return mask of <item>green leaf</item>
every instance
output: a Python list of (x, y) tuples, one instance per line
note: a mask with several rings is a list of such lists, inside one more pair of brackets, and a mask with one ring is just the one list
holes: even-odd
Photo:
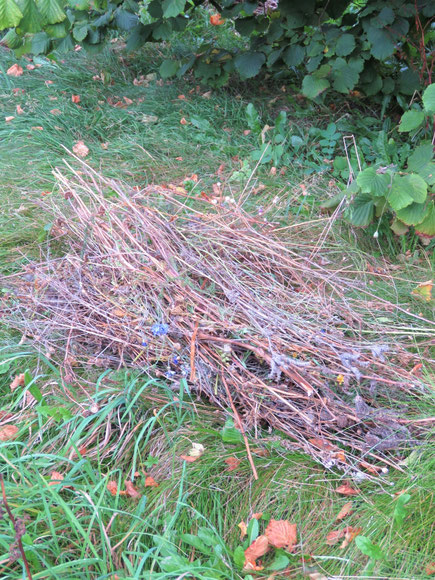
[(41, 14), (45, 20), (48, 24), (52, 24), (63, 21), (66, 17), (65, 13), (60, 6), (57, 0), (37, 0), (37, 6)]
[(408, 170), (419, 174), (430, 186), (435, 185), (435, 163), (433, 160), (433, 146), (428, 142), (427, 144), (419, 145), (408, 159)]
[(422, 97), (424, 108), (426, 112), (431, 114), (435, 114), (435, 83), (434, 83), (430, 85), (425, 89), (425, 90)]
[(262, 66), (266, 60), (265, 54), (258, 52), (248, 52), (243, 54), (238, 55), (234, 60), (234, 64), (236, 69), (239, 73), (242, 79), (252, 78), (258, 74)]
[(79, 22), (79, 23), (75, 25), (72, 31), (72, 34), (75, 40), (80, 43), (81, 42), (85, 39), (88, 33), (88, 26), (87, 22)]
[(395, 47), (390, 35), (387, 30), (374, 27), (370, 26), (367, 31), (367, 38), (371, 45), (370, 50), (372, 56), (379, 60), (383, 61), (393, 54)]
[(164, 0), (162, 4), (163, 12), (163, 18), (169, 18), (177, 16), (184, 11), (185, 6), (186, 2), (185, 0)]
[(138, 16), (132, 12), (125, 10), (116, 10), (115, 17), (115, 21), (117, 26), (122, 30), (128, 31), (134, 28), (138, 23)]
[(163, 22), (152, 30), (152, 35), (155, 40), (168, 40), (170, 37), (173, 31), (172, 27), (170, 23), (165, 21), (166, 22)]
[(411, 69), (406, 69), (400, 72), (399, 77), (399, 89), (400, 93), (407, 95), (413, 95), (413, 93), (421, 88), (421, 84), (418, 72)]
[(331, 86), (328, 80), (323, 78), (318, 78), (312, 75), (306, 75), (303, 80), (302, 87), (302, 91), (304, 95), (308, 98), (313, 99), (315, 98), (328, 88)]
[(290, 558), (283, 552), (282, 551), (278, 551), (274, 559), (271, 564), (267, 567), (268, 570), (272, 570), (277, 571), (282, 570), (286, 568), (290, 562)]
[(387, 196), (388, 201), (392, 207), (396, 212), (408, 206), (413, 202), (422, 203), (426, 200), (427, 194), (427, 182), (418, 175), (413, 173), (413, 174), (403, 176), (395, 175), (393, 181), (390, 191)]
[(355, 59), (351, 59), (348, 61), (342, 58), (337, 58), (332, 65), (332, 70), (333, 88), (339, 92), (346, 94), (355, 87), (359, 79), (359, 73), (363, 70), (364, 63), (361, 58)]
[(397, 524), (401, 526), (403, 525), (407, 512), (406, 504), (408, 503), (411, 498), (411, 494), (404, 493), (397, 498), (393, 516)]
[(262, 128), (258, 112), (255, 107), (252, 103), (248, 103), (246, 110), (246, 115), (248, 123), (249, 128), (256, 133), (260, 133)]
[(13, 28), (19, 25), (19, 23), (23, 15), (20, 9), (16, 3), (12, 0), (0, 0), (0, 30), (7, 28)]
[(399, 127), (399, 132), (409, 132), (419, 127), (423, 122), (425, 118), (424, 112), (420, 111), (410, 110), (412, 111), (407, 111), (402, 115)]
[(175, 75), (177, 71), (179, 66), (177, 62), (173, 60), (169, 59), (163, 61), (159, 68), (159, 72), (161, 76), (165, 79)]
[(427, 207), (425, 203), (419, 203), (413, 202), (411, 204), (396, 212), (397, 217), (403, 222), (407, 225), (417, 225), (423, 221), (427, 214)]
[(370, 193), (374, 196), (379, 197), (384, 195), (388, 192), (388, 188), (391, 182), (391, 175), (388, 173), (378, 173), (374, 167), (369, 167), (359, 173), (356, 180), (358, 185), (363, 193)]
[(343, 34), (338, 38), (335, 49), (335, 54), (340, 57), (346, 56), (350, 54), (354, 50), (355, 46), (355, 38), (353, 34)]
[(221, 436), (224, 443), (237, 444), (242, 442), (243, 438), (241, 432), (235, 428), (232, 420), (228, 419), (225, 424), (221, 432)]
[(321, 209), (326, 210), (335, 210), (341, 202), (345, 196), (345, 193), (341, 191), (333, 196), (333, 197), (327, 200), (320, 205)]
[(41, 30), (42, 20), (41, 16), (34, 1), (35, 0), (24, 0), (21, 5), (23, 16), (19, 24), (19, 28), (20, 32), (35, 33)]
[(234, 549), (233, 558), (234, 564), (240, 569), (242, 569), (244, 565), (245, 559), (245, 555), (244, 550), (242, 546), (237, 546), (235, 550)]
[(385, 557), (382, 551), (378, 545), (374, 544), (365, 536), (360, 535), (355, 538), (355, 543), (362, 553), (366, 555), (375, 560), (382, 559)]
[(432, 201), (429, 206), (427, 214), (424, 220), (420, 224), (416, 225), (415, 229), (417, 233), (424, 236), (433, 237), (435, 236), (435, 203)]
[(305, 55), (305, 47), (300, 45), (292, 45), (286, 49), (282, 56), (285, 63), (290, 67), (297, 66), (303, 62)]
[(356, 195), (350, 208), (350, 220), (353, 225), (362, 227), (370, 224), (373, 219), (374, 211), (374, 204), (373, 199), (371, 195), (367, 193), (361, 193)]
[(409, 227), (398, 219), (394, 219), (390, 226), (391, 229), (396, 235), (400, 236), (405, 234), (409, 231)]
[(213, 552), (198, 536), (186, 533), (181, 534), (181, 539), (186, 543), (196, 548), (202, 553), (206, 555), (211, 555)]
[(257, 519), (256, 518), (252, 518), (249, 523), (247, 529), (247, 535), (249, 546), (253, 541), (257, 539), (259, 532), (259, 523)]

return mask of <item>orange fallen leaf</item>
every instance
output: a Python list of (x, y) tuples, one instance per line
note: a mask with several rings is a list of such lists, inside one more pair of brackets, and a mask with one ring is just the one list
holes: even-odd
[(85, 145), (83, 141), (79, 141), (74, 144), (74, 145), (72, 149), (74, 153), (78, 156), (83, 158), (87, 156), (89, 153), (89, 148)]
[(346, 463), (346, 457), (344, 452), (342, 451), (338, 451), (333, 454), (334, 458), (343, 463)]
[(50, 110), (50, 113), (57, 116), (61, 115), (62, 113), (60, 109), (55, 108)]
[(7, 425), (3, 427), (0, 427), (0, 441), (4, 442), (7, 441), (11, 440), (15, 438), (19, 430), (16, 426), (12, 425)]
[(23, 73), (23, 69), (20, 65), (16, 64), (14, 64), (7, 70), (6, 74), (10, 76), (17, 77), (22, 75)]
[(361, 533), (362, 529), (362, 527), (355, 528), (349, 527), (348, 526), (345, 533), (345, 537), (343, 542), (340, 546), (340, 550), (345, 548), (352, 542), (355, 537)]
[(244, 136), (248, 136), (251, 132), (251, 130), (244, 130), (243, 133)]
[(113, 315), (117, 317), (122, 318), (128, 316), (128, 313), (127, 313), (123, 310), (119, 308), (115, 308), (112, 312)]
[(46, 80), (45, 83), (46, 86), (52, 85), (54, 82), (55, 81), (50, 80)]
[(292, 524), (287, 520), (275, 520), (271, 519), (265, 531), (265, 535), (266, 535), (270, 544), (277, 548), (285, 548), (290, 551), (292, 550), (297, 541), (297, 528), (296, 524)]
[(257, 455), (265, 457), (269, 456), (269, 452), (267, 449), (261, 448), (254, 448), (253, 450), (252, 448), (252, 453), (254, 453)]
[(263, 516), (263, 512), (258, 512), (260, 513), (254, 513), (252, 516), (252, 518), (254, 518), (258, 520)]
[(412, 289), (411, 295), (416, 298), (417, 298), (426, 302), (430, 302), (432, 299), (432, 295), (433, 281), (429, 279), (429, 281), (421, 283), (413, 290)]
[(260, 535), (245, 551), (245, 561), (243, 569), (246, 570), (262, 570), (264, 567), (256, 565), (256, 560), (265, 554), (266, 554), (269, 548), (269, 541), (266, 535)]
[(198, 182), (198, 175), (196, 174), (192, 174), (188, 179), (191, 181), (196, 182), (194, 183)]
[(50, 480), (48, 483), (48, 485), (56, 485), (62, 482), (64, 478), (64, 475), (56, 471), (52, 471), (50, 476)]
[(343, 549), (362, 531), (362, 527), (356, 528), (348, 526), (340, 530), (336, 530), (329, 532), (326, 538), (326, 545), (334, 545), (344, 538), (344, 540), (340, 547)]
[(100, 145), (103, 150), (107, 150), (108, 148), (108, 142), (104, 142), (100, 144)]
[(332, 451), (337, 449), (337, 446), (336, 446), (325, 440), (318, 438), (312, 438), (308, 440), (311, 444), (322, 450), (328, 451)]
[(183, 161), (183, 157), (176, 157), (175, 159), (178, 161)]
[(157, 487), (159, 484), (155, 481), (153, 477), (149, 476), (148, 475), (145, 479), (145, 487)]
[(339, 521), (343, 519), (348, 515), (352, 513), (352, 502), (347, 502), (347, 503), (343, 505), (343, 506), (337, 515), (335, 519), (335, 521)]
[(12, 91), (13, 95), (16, 96), (21, 93), (23, 94), (25, 92), (24, 89), (17, 88), (13, 88)]
[(232, 471), (238, 468), (241, 462), (241, 460), (235, 457), (229, 457), (224, 460), (227, 465), (227, 471)]
[(358, 495), (361, 491), (353, 488), (352, 488), (349, 482), (345, 482), (344, 484), (338, 487), (335, 491), (340, 494), (342, 495), (349, 496)]
[(124, 96), (123, 99), (125, 103), (127, 106), (133, 104), (133, 100), (132, 100), (129, 98)]
[(37, 67), (36, 66), (32, 64), (28, 64), (27, 66), (26, 64), (26, 69), (29, 70), (33, 70)]
[(184, 460), (184, 461), (192, 463), (198, 459), (198, 457), (194, 457), (187, 455), (180, 455), (180, 459)]
[(435, 573), (435, 561), (430, 563), (426, 566), (425, 571), (427, 575), (434, 575)]
[(181, 117), (180, 124), (185, 125), (189, 124), (188, 123), (187, 120), (183, 117), (182, 119)]
[(334, 530), (328, 533), (326, 537), (326, 544), (329, 545), (334, 545), (343, 538), (344, 538), (346, 528), (339, 530)]
[(6, 116), (5, 118), (5, 122), (7, 123), (11, 121), (16, 117), (13, 116)]
[(116, 496), (118, 493), (118, 486), (116, 482), (117, 481), (112, 480), (107, 483), (107, 490), (114, 496)]
[(185, 100), (186, 99), (185, 95), (181, 94), (176, 97), (181, 100)]
[(247, 526), (245, 522), (243, 521), (241, 521), (238, 525), (238, 526), (240, 529), (240, 539), (242, 539), (246, 536), (247, 532)]
[(11, 391), (15, 390), (17, 387), (25, 385), (24, 384), (24, 380), (25, 374), (23, 373), (20, 374), (15, 376), (15, 377), (11, 383), (10, 386)]
[(37, 130), (42, 131), (45, 129), (41, 126), (34, 126), (30, 128), (32, 129), (30, 130)]
[(74, 95), (74, 93), (71, 97), (72, 103), (76, 104), (80, 103), (81, 99), (80, 95)]
[(16, 108), (16, 113), (19, 115), (24, 114), (24, 111), (20, 105), (17, 105)]
[(141, 497), (142, 494), (135, 488), (132, 481), (127, 480), (125, 483), (126, 490), (126, 494), (130, 497), (137, 498)]
[(222, 25), (226, 22), (225, 21), (221, 16), (219, 13), (217, 13), (210, 16), (210, 24), (213, 26), (217, 26)]
[(377, 475), (381, 472), (383, 468), (382, 467), (370, 464), (364, 461), (359, 462), (359, 467), (363, 468), (369, 472), (375, 475)]

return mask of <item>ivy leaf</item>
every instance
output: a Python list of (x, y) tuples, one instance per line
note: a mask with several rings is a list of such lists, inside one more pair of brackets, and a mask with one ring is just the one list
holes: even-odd
[(318, 78), (312, 75), (308, 75), (304, 77), (302, 85), (302, 91), (304, 95), (308, 98), (313, 99), (315, 98), (328, 88), (331, 86), (328, 80), (324, 78)]
[(38, 0), (37, 5), (38, 8), (45, 21), (49, 24), (52, 24), (63, 21), (66, 17), (65, 13), (60, 6), (57, 0)]
[(159, 72), (162, 78), (166, 79), (175, 75), (178, 69), (178, 64), (176, 61), (169, 59), (163, 61), (159, 68)]
[[(411, 203), (416, 202), (420, 204), (426, 200), (427, 194), (427, 184), (423, 178), (416, 174), (412, 174), (404, 176), (395, 175), (391, 188), (387, 198), (391, 206), (396, 212), (410, 205)], [(400, 218), (404, 221), (402, 217)]]
[(399, 127), (399, 132), (409, 132), (419, 127), (423, 123), (425, 116), (422, 111), (417, 111), (411, 110), (413, 111), (407, 111), (402, 115)]
[(13, 28), (19, 25), (19, 23), (23, 15), (20, 9), (16, 3), (12, 0), (0, 0), (0, 30), (7, 28)]
[(359, 535), (355, 539), (355, 543), (362, 553), (366, 555), (375, 560), (382, 559), (385, 557), (381, 549), (378, 545), (372, 543), (367, 537)]
[(379, 197), (385, 195), (391, 182), (391, 175), (388, 173), (377, 173), (374, 167), (369, 167), (359, 173), (356, 180), (358, 185), (363, 193), (370, 193), (374, 196)]
[(168, 18), (177, 16), (184, 11), (185, 5), (185, 0), (164, 0), (162, 4), (163, 12), (163, 17)]
[(435, 83), (429, 85), (425, 90), (422, 97), (424, 108), (427, 113), (435, 114)]
[(23, 17), (19, 24), (19, 28), (20, 32), (35, 33), (41, 30), (42, 21), (41, 16), (34, 1), (35, 0), (24, 0), (21, 6), (22, 7)]
[(370, 224), (373, 219), (374, 211), (374, 204), (373, 199), (371, 195), (367, 193), (361, 193), (356, 195), (352, 204), (350, 208), (350, 220), (353, 225), (358, 226), (366, 226)]
[(423, 221), (427, 214), (427, 209), (426, 204), (413, 202), (411, 204), (396, 212), (397, 217), (406, 225), (417, 225)]
[(353, 34), (343, 34), (338, 38), (335, 49), (335, 54), (340, 57), (346, 56), (350, 54), (354, 50), (355, 46), (355, 38)]
[(424, 220), (420, 224), (416, 225), (415, 229), (418, 234), (429, 237), (435, 237), (435, 204), (433, 200), (429, 206), (427, 214)]
[(290, 67), (297, 66), (303, 62), (305, 55), (305, 47), (298, 45), (292, 45), (284, 52), (282, 57), (285, 63)]
[(264, 54), (259, 52), (247, 52), (247, 53), (238, 55), (234, 60), (234, 64), (236, 69), (239, 73), (242, 79), (252, 78), (258, 74), (262, 66), (265, 62), (266, 58)]
[(370, 26), (367, 31), (367, 38), (371, 45), (370, 50), (372, 56), (381, 61), (386, 59), (394, 53), (395, 47), (390, 35), (386, 30)]

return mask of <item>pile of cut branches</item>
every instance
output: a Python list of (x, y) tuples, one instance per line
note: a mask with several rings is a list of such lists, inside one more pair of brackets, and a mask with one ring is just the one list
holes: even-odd
[(410, 372), (418, 361), (400, 345), (381, 342), (377, 325), (363, 314), (362, 294), (380, 314), (398, 307), (372, 295), (350, 263), (346, 268), (327, 257), (338, 250), (320, 231), (328, 219), (281, 228), (245, 211), (242, 203), (191, 195), (181, 187), (150, 186), (140, 192), (110, 181), (86, 167), (68, 177), (57, 171), (59, 190), (44, 207), (53, 214), (50, 250), (39, 263), (30, 263), (24, 272), (7, 280), (13, 293), (5, 310), (7, 321), (53, 357), (60, 357), (70, 376), (77, 363), (112, 368), (123, 366), (139, 368), (148, 373), (205, 396), (225, 409), (232, 409), (237, 427), (257, 434), (257, 426), (272, 426), (287, 434), (302, 449), (327, 466), (379, 472), (418, 437), (418, 430), (405, 414), (409, 398), (422, 396), (425, 386)]

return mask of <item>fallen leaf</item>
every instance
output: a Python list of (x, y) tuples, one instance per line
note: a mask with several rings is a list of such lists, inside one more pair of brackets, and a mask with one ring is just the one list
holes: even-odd
[(15, 390), (17, 387), (22, 386), (26, 383), (24, 381), (25, 375), (26, 374), (22, 373), (20, 374), (15, 376), (15, 377), (11, 383), (10, 386), (11, 391)]
[(433, 562), (432, 562), (426, 566), (425, 571), (427, 575), (434, 575), (435, 573), (435, 561)]
[(277, 548), (285, 548), (290, 551), (292, 550), (297, 541), (297, 528), (296, 524), (292, 524), (287, 520), (275, 520), (271, 519), (266, 529), (265, 533), (271, 545)]
[(104, 142), (100, 144), (100, 145), (103, 150), (107, 150), (108, 148), (108, 142)]
[(433, 281), (429, 279), (429, 281), (421, 283), (413, 290), (412, 289), (411, 295), (416, 298), (417, 298), (426, 302), (430, 302), (432, 299), (432, 295)]
[(128, 313), (127, 313), (123, 310), (119, 308), (115, 308), (112, 312), (112, 315), (117, 316), (115, 317), (122, 318), (128, 316)]
[(185, 125), (189, 124), (188, 123), (187, 120), (183, 117), (182, 119), (181, 117), (180, 124)]
[(175, 159), (178, 161), (183, 161), (183, 157), (176, 157)]
[(352, 542), (355, 537), (361, 533), (362, 529), (361, 527), (357, 528), (347, 527), (345, 534), (345, 538), (343, 542), (340, 546), (340, 550), (345, 548)]
[(223, 461), (227, 464), (227, 471), (232, 471), (238, 468), (241, 462), (241, 460), (235, 457), (232, 456), (227, 458)]
[(258, 513), (254, 513), (252, 516), (252, 518), (254, 518), (258, 520), (262, 517), (263, 513), (264, 512), (260, 512)]
[(210, 24), (213, 26), (217, 26), (222, 25), (226, 22), (225, 21), (221, 16), (219, 13), (217, 13), (210, 16)]
[(7, 441), (11, 440), (15, 438), (19, 430), (16, 426), (12, 425), (7, 425), (3, 427), (0, 427), (0, 441), (4, 442)]
[(85, 145), (83, 141), (79, 141), (74, 144), (74, 145), (72, 149), (74, 153), (78, 156), (83, 158), (87, 156), (89, 153), (89, 148)]
[(27, 66), (26, 64), (26, 69), (29, 70), (33, 70), (37, 67), (36, 66), (32, 64), (28, 64)]
[(197, 181), (198, 183), (198, 176), (197, 174), (193, 174), (188, 178), (187, 179), (196, 183)]
[(137, 498), (141, 497), (142, 494), (135, 488), (132, 482), (133, 481), (125, 481), (126, 493), (129, 497)]
[(13, 95), (16, 96), (21, 93), (23, 94), (25, 92), (24, 89), (17, 88), (13, 88), (12, 91)]
[(148, 475), (145, 479), (145, 487), (157, 487), (159, 484), (155, 481), (153, 477), (149, 476)]
[(6, 74), (10, 76), (17, 77), (21, 76), (23, 73), (23, 69), (20, 65), (16, 64), (14, 64), (8, 69)]
[(344, 538), (344, 540), (340, 547), (342, 550), (362, 531), (362, 527), (356, 528), (348, 526), (340, 530), (336, 530), (329, 532), (326, 538), (326, 545), (334, 545)]
[(72, 103), (76, 104), (80, 103), (81, 99), (80, 95), (74, 95), (74, 93), (71, 97)]
[(322, 450), (329, 451), (333, 451), (337, 449), (337, 446), (334, 445), (325, 440), (318, 438), (312, 438), (308, 440), (311, 444)]
[(176, 97), (181, 100), (185, 100), (186, 99), (185, 95), (181, 94)]
[(204, 446), (202, 444), (193, 442), (192, 447), (189, 452), (189, 456), (196, 458), (198, 458), (202, 456), (205, 450)]
[(245, 561), (243, 569), (246, 570), (262, 570), (264, 567), (256, 565), (256, 559), (266, 554), (269, 548), (269, 541), (266, 535), (260, 535), (245, 551)]
[(364, 461), (363, 461), (359, 463), (359, 467), (363, 468), (369, 472), (375, 475), (378, 475), (383, 469), (382, 467), (373, 465), (368, 463)]
[(42, 131), (45, 129), (41, 126), (34, 126), (30, 128), (32, 129), (30, 130), (37, 130)]
[(238, 526), (240, 529), (240, 539), (242, 539), (246, 536), (247, 532), (247, 526), (245, 522), (243, 521), (241, 521), (238, 525)]
[(201, 95), (203, 98), (210, 99), (212, 94), (212, 91), (207, 91), (205, 92)]
[(107, 490), (114, 496), (116, 496), (119, 492), (119, 495), (125, 495), (128, 493), (125, 491), (119, 491), (118, 493), (118, 486), (116, 482), (117, 481), (111, 480), (113, 481), (109, 481), (107, 485)]
[(16, 113), (19, 115), (24, 114), (24, 111), (20, 105), (17, 105), (16, 108)]
[(190, 463), (195, 462), (198, 458), (199, 457), (194, 457), (187, 455), (180, 455), (180, 459), (184, 460), (185, 461)]
[(339, 521), (343, 519), (348, 515), (352, 513), (352, 502), (347, 502), (347, 503), (343, 505), (343, 506), (337, 515), (335, 519), (335, 521)]
[(352, 488), (349, 482), (345, 482), (344, 484), (338, 487), (335, 491), (340, 494), (342, 495), (349, 496), (358, 495), (361, 491), (353, 488)]
[(50, 110), (50, 113), (57, 116), (61, 115), (62, 113), (60, 109), (55, 108)]
[(56, 485), (63, 481), (64, 477), (65, 476), (56, 471), (52, 471), (50, 476), (50, 480), (48, 483), (48, 485)]
[(269, 456), (269, 452), (267, 449), (261, 448), (254, 448), (253, 450), (252, 448), (252, 453), (253, 453), (257, 455), (265, 457)]
[(46, 80), (45, 83), (46, 86), (52, 85), (54, 82), (55, 81), (50, 80)]
[(132, 100), (129, 98), (124, 96), (123, 99), (125, 103), (127, 106), (133, 104), (133, 100)]
[(329, 545), (334, 545), (343, 538), (344, 538), (346, 528), (339, 530), (334, 530), (328, 533), (326, 537), (326, 544)]
[(6, 119), (5, 120), (7, 123), (11, 121), (16, 117), (12, 116), (8, 116), (4, 118)]
[(248, 136), (251, 132), (251, 130), (244, 130), (243, 133), (244, 136)]

